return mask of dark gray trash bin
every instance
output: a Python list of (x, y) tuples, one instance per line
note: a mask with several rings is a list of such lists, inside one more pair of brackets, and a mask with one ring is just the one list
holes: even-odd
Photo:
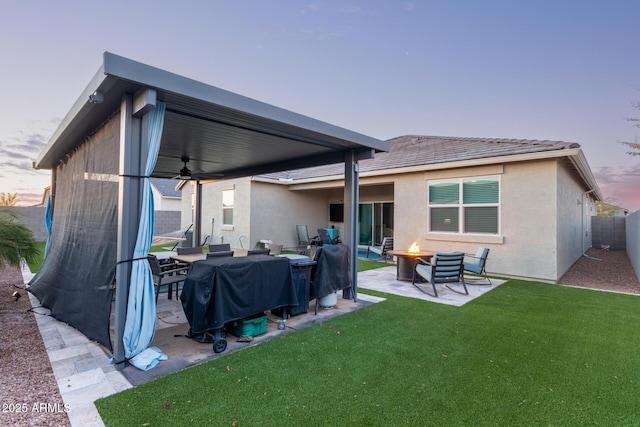
[[(292, 316), (308, 312), (309, 307), (310, 291), (311, 271), (316, 262), (311, 260), (308, 256), (302, 255), (284, 254), (279, 256), (288, 257), (289, 259), (291, 267), (294, 285), (296, 288), (298, 296), (298, 305), (287, 308), (288, 314)], [(274, 315), (282, 317), (283, 312), (283, 308), (272, 309), (271, 311)]]

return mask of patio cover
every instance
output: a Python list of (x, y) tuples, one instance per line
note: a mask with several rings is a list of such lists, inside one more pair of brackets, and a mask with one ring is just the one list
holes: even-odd
[[(117, 231), (106, 244), (116, 242), (117, 250), (101, 254), (112, 260), (101, 272), (107, 277), (115, 266), (116, 288), (114, 354), (118, 369), (124, 368), (123, 338), (134, 250), (143, 202), (147, 150), (148, 115), (160, 102), (165, 105), (164, 125), (156, 164), (150, 177), (173, 178), (184, 165), (182, 158), (189, 158), (187, 165), (198, 184), (202, 181), (227, 179), (341, 162), (345, 162), (345, 243), (357, 244), (358, 161), (373, 157), (375, 152), (389, 150), (386, 142), (242, 96), (125, 58), (105, 52), (103, 64), (68, 113), (36, 161), (35, 168), (52, 170), (52, 234), (56, 228), (56, 206), (56, 202), (66, 199), (56, 192), (56, 171), (74, 157), (87, 139), (111, 121), (117, 120), (119, 125), (119, 174), (111, 176), (118, 184), (118, 208), (114, 220)], [(41, 291), (65, 286), (55, 273), (58, 269), (56, 264), (66, 257), (47, 257), (43, 266), (50, 272), (48, 280), (39, 279)], [(94, 283), (72, 284), (102, 290), (95, 298), (105, 301), (112, 291), (110, 286), (104, 287), (104, 279), (101, 287)], [(196, 218), (194, 236), (199, 240), (201, 225), (199, 184), (196, 191)], [(66, 259), (66, 265), (79, 265), (92, 261), (85, 259)], [(352, 271), (352, 298), (356, 296), (356, 272)], [(357, 250), (352, 246), (352, 266), (356, 263)], [(155, 312), (144, 314), (155, 322)], [(58, 191), (70, 191), (68, 186), (61, 186)], [(110, 320), (100, 319), (103, 328)], [(93, 315), (87, 307), (85, 317)], [(80, 330), (81, 325), (67, 322)], [(59, 250), (53, 244), (50, 251)], [(78, 304), (80, 308), (91, 304)]]

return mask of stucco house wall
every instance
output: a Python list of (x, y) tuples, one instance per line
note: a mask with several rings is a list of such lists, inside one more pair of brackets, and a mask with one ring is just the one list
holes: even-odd
[[(419, 173), (393, 175), (394, 187), (394, 245), (396, 249), (407, 249), (415, 240), (424, 250), (443, 251), (461, 251), (473, 254), (479, 245), (489, 247), (491, 251), (487, 264), (487, 270), (493, 273), (516, 277), (531, 277), (555, 282), (582, 254), (580, 228), (581, 220), (581, 206), (576, 203), (584, 191), (563, 161), (550, 160), (493, 165), (470, 168), (434, 171)], [(429, 232), (427, 190), (429, 180), (490, 175), (500, 177), (500, 235), (465, 235)]]
[(492, 251), (490, 255), (491, 263), (487, 266), (497, 273), (512, 276), (519, 276), (556, 281), (557, 241), (556, 237), (557, 219), (556, 213), (557, 183), (556, 163), (554, 159), (505, 165), (501, 181), (501, 231), (503, 240), (501, 244), (489, 247)]
[[(327, 227), (328, 210), (327, 190), (319, 190), (308, 192), (292, 192), (287, 186), (254, 181), (249, 177), (204, 184), (202, 185), (202, 210), (203, 224), (201, 232), (201, 242), (209, 235), (208, 243), (229, 243), (233, 249), (251, 249), (261, 240), (269, 240), (288, 248), (296, 247), (298, 242), (295, 228), (296, 224), (307, 224), (310, 235), (316, 228)], [(222, 191), (234, 189), (234, 226), (222, 226)], [(181, 220), (184, 229), (193, 222), (192, 215), (193, 183), (182, 186), (183, 199)]]
[[(251, 195), (251, 179), (247, 177), (205, 184), (202, 187), (202, 213), (203, 223), (201, 233), (201, 242), (209, 235), (208, 244), (229, 243), (234, 249), (249, 249), (250, 242), (249, 238)], [(223, 214), (222, 195), (224, 190), (234, 190), (233, 225), (223, 225)]]
[(157, 189), (152, 186), (152, 193), (154, 201), (154, 210), (159, 211), (180, 211), (182, 203), (181, 198), (167, 197), (162, 195)]
[(305, 192), (292, 191), (286, 186), (253, 181), (251, 188), (252, 198), (251, 209), (251, 225), (249, 234), (252, 246), (262, 239), (271, 240), (275, 244), (281, 244), (286, 248), (293, 248), (297, 246), (298, 242), (295, 225), (307, 225), (311, 237), (317, 235), (316, 229), (328, 227), (328, 199), (327, 190), (317, 190)]
[[(359, 203), (392, 202), (394, 249), (406, 249), (415, 241), (422, 249), (434, 251), (460, 251), (471, 254), (481, 245), (491, 250), (486, 267), (488, 273), (556, 282), (591, 245), (591, 216), (595, 214), (595, 201), (602, 197), (578, 144), (553, 141), (499, 140), (435, 137), (405, 136), (392, 140), (391, 151), (361, 163), (359, 187)], [(252, 247), (261, 239), (271, 240), (286, 247), (296, 247), (295, 224), (306, 224), (312, 237), (318, 227), (336, 226), (340, 235), (344, 237), (344, 224), (329, 222), (329, 203), (343, 203), (344, 183), (342, 169), (339, 165), (334, 168), (309, 169), (207, 184), (203, 188), (203, 218), (216, 217), (212, 243), (222, 240), (237, 248), (239, 236), (245, 236), (245, 249)], [(476, 177), (497, 177), (499, 181), (499, 221), (497, 234), (475, 234), (430, 232), (428, 194), (430, 181)], [(231, 230), (220, 229), (221, 209), (221, 190), (235, 187), (234, 225)], [(183, 204), (183, 220), (191, 217), (190, 201), (188, 213)], [(191, 195), (183, 190), (183, 198), (191, 199)], [(203, 238), (211, 232), (203, 226)]]
[[(193, 198), (194, 196), (194, 184), (189, 182), (182, 184), (180, 191), (182, 195), (181, 200), (180, 219), (181, 229), (185, 230), (188, 226), (194, 223), (194, 214), (193, 210), (194, 202)], [(203, 227), (205, 223), (203, 220)]]
[(595, 214), (595, 204), (584, 187), (572, 173), (566, 162), (558, 160), (558, 198), (557, 203), (558, 219), (557, 236), (558, 242), (557, 277), (560, 278), (583, 254), (591, 245), (591, 216)]

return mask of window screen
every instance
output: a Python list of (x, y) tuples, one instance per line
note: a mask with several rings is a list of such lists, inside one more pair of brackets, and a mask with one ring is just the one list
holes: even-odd
[(433, 182), (429, 184), (429, 199), (430, 231), (441, 232), (487, 234), (499, 234), (499, 209), (500, 193), (498, 177), (483, 177), (479, 178), (461, 179), (461, 178), (444, 181)]
[(234, 190), (224, 190), (222, 193), (223, 217), (223, 225), (233, 225), (233, 218), (234, 196)]

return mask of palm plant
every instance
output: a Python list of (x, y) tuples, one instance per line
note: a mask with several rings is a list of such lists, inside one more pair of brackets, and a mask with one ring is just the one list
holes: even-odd
[(0, 206), (15, 206), (19, 200), (18, 197), (17, 193), (7, 193), (1, 192), (0, 195)]
[(27, 226), (20, 222), (14, 213), (4, 211), (0, 211), (0, 263), (8, 262), (12, 266), (19, 266), (23, 258), (27, 263), (34, 261), (40, 254), (32, 232)]

